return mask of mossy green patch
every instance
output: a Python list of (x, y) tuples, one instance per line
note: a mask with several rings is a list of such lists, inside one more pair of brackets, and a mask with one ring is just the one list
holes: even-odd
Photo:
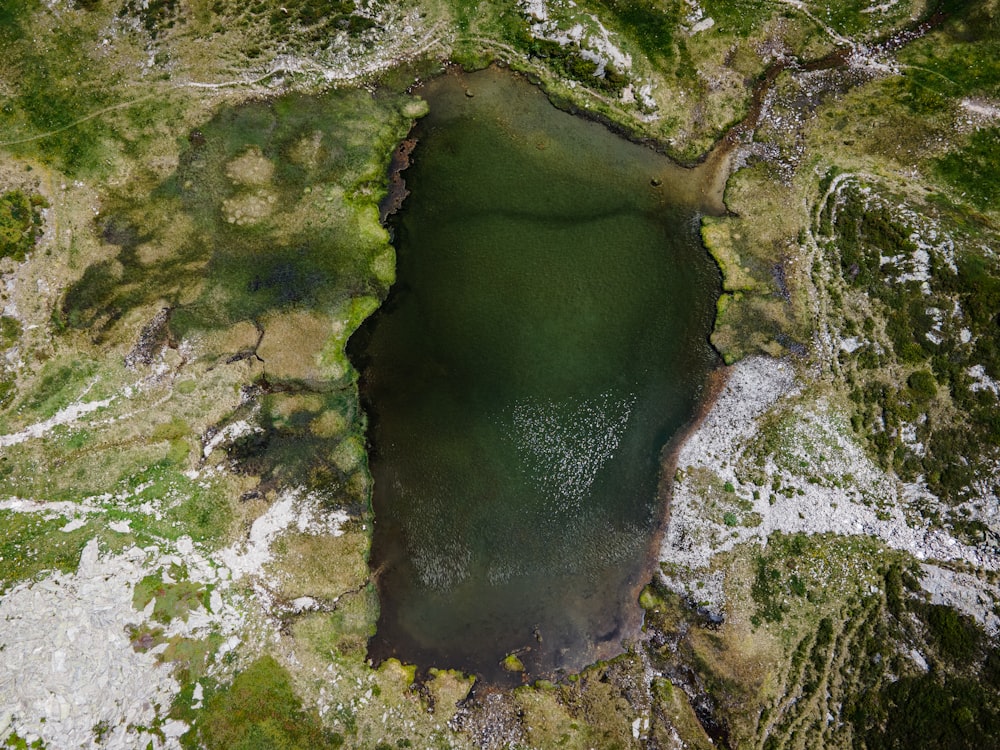
[(15, 318), (3, 314), (0, 318), (0, 352), (1, 352), (15, 345), (23, 332), (23, 328), (20, 322)]
[(167, 624), (176, 617), (186, 622), (191, 611), (203, 606), (208, 611), (211, 587), (199, 584), (186, 580), (187, 576), (186, 571), (175, 565), (169, 570), (173, 581), (165, 583), (163, 571), (145, 576), (135, 587), (133, 595), (133, 606), (139, 610), (144, 609), (151, 601), (155, 600), (152, 616), (156, 622)]
[(42, 230), (42, 219), (41, 210), (49, 205), (47, 200), (42, 196), (37, 194), (28, 195), (23, 190), (12, 190), (0, 195), (0, 258), (10, 257), (17, 261), (24, 261), (25, 254), (32, 249)]
[(65, 518), (46, 519), (36, 514), (0, 511), (0, 592), (21, 581), (29, 579), (45, 571), (74, 572), (78, 566), (81, 552), (94, 531), (90, 523), (67, 533), (60, 530), (68, 524)]
[(192, 730), (181, 739), (186, 748), (203, 747), (213, 749), (287, 748), (291, 750), (314, 750), (339, 747), (343, 742), (339, 736), (325, 729), (317, 713), (303, 707), (301, 700), (296, 694), (287, 671), (272, 656), (263, 656), (237, 675), (231, 684), (205, 696), (205, 707), (196, 717)]
[[(788, 259), (799, 252), (798, 223), (806, 219), (794, 209), (789, 189), (776, 183), (765, 164), (756, 164), (740, 170), (728, 180), (726, 190), (726, 205), (735, 214), (724, 217), (704, 217), (702, 221), (702, 241), (722, 271), (724, 293), (718, 299), (712, 343), (729, 364), (750, 354), (762, 352), (773, 356), (802, 351), (809, 336), (810, 322), (807, 317), (807, 306), (802, 303), (804, 292), (796, 281)], [(763, 215), (770, 217), (766, 222), (755, 219)]]
[[(320, 354), (320, 363), (332, 373), (346, 373), (354, 371), (345, 351), (345, 345), (347, 340), (358, 328), (379, 306), (379, 299), (370, 295), (351, 299), (341, 304), (337, 312), (340, 334), (329, 339)], [(395, 267), (393, 262), (392, 267), (392, 278), (394, 279)], [(389, 254), (394, 260), (394, 254), (390, 250)]]
[(984, 209), (995, 207), (1000, 199), (1000, 136), (1000, 128), (995, 127), (976, 131), (969, 137), (968, 142), (937, 160), (936, 166), (940, 176), (960, 192), (962, 199), (969, 201), (979, 208)]
[(22, 737), (15, 732), (11, 732), (7, 737), (4, 743), (4, 747), (10, 748), (13, 750), (44, 750), (49, 746), (40, 738), (36, 738), (29, 743), (28, 740)]
[(516, 673), (523, 672), (525, 668), (524, 665), (516, 653), (511, 653), (504, 658), (502, 664), (503, 669), (509, 672), (514, 672)]

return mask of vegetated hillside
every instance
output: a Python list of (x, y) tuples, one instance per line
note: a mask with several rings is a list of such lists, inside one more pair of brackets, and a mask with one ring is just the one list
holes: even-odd
[[(1000, 21), (996, 2), (546, 2), (299, 2), (14, 0), (0, 10), (0, 516), (0, 638), (10, 673), (0, 676), (0, 735), (14, 746), (104, 746), (589, 747), (984, 747), (999, 743), (997, 521), (1000, 272), (996, 255), (1000, 164)], [(656, 579), (643, 596), (647, 626), (622, 657), (557, 683), (496, 692), (448, 671), (423, 676), (393, 660), (373, 669), (364, 651), (379, 610), (367, 558), (371, 526), (363, 417), (344, 343), (394, 282), (394, 253), (377, 215), (390, 153), (425, 106), (406, 89), (450, 60), (472, 67), (498, 60), (539, 80), (559, 106), (589, 113), (688, 162), (713, 152), (729, 176), (726, 216), (703, 219), (703, 237), (725, 277), (713, 342), (733, 368), (717, 404), (678, 455), (671, 513)]]

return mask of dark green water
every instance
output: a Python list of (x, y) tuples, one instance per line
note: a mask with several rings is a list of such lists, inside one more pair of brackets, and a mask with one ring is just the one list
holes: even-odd
[(432, 81), (423, 92), (431, 111), (418, 127), (414, 163), (404, 174), (411, 193), (395, 222), (399, 280), (382, 308), (351, 341), (351, 355), (362, 371), (362, 394), (368, 412), (376, 521), (372, 565), (378, 572), (382, 611), (370, 652), (377, 661), (392, 655), (423, 666), (459, 668), (501, 682), (503, 655), (517, 650), (532, 677), (557, 674), (614, 653), (638, 620), (637, 589), (648, 577), (651, 546), (664, 509), (657, 496), (662, 449), (693, 413), (715, 356), (707, 344), (719, 282), (718, 271), (699, 242), (699, 178), (598, 125), (556, 110), (536, 88), (500, 69)]

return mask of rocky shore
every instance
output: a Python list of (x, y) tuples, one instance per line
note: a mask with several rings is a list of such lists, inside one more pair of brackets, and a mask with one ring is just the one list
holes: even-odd
[[(991, 598), (974, 576), (960, 576), (938, 567), (944, 563), (988, 571), (1000, 570), (1000, 563), (988, 543), (973, 547), (960, 541), (924, 515), (933, 498), (920, 486), (904, 485), (877, 467), (857, 444), (843, 414), (790, 361), (752, 356), (729, 368), (727, 381), (710, 409), (678, 451), (669, 518), (660, 549), (660, 560), (671, 573), (661, 574), (668, 587), (694, 600), (707, 601), (717, 612), (726, 609), (722, 574), (712, 564), (717, 556), (749, 541), (763, 546), (774, 532), (874, 536), (891, 548), (901, 550), (926, 563), (928, 592), (973, 616), (994, 633), (998, 624)], [(758, 444), (767, 430), (778, 435), (768, 446), (778, 451), (762, 455)], [(942, 586), (943, 575), (956, 589)]]

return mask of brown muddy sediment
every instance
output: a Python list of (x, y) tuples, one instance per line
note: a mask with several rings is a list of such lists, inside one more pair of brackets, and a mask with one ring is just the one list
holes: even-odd
[(409, 193), (402, 172), (409, 168), (411, 164), (411, 155), (418, 142), (416, 138), (408, 135), (396, 148), (393, 152), (388, 169), (388, 192), (379, 205), (380, 222), (386, 226), (389, 218), (400, 210)]
[(653, 548), (654, 559), (650, 565), (652, 572), (651, 581), (659, 566), (659, 554), (663, 536), (670, 519), (670, 501), (672, 497), (673, 479), (676, 472), (680, 451), (688, 438), (698, 430), (717, 402), (729, 379), (732, 370), (731, 366), (721, 365), (709, 373), (695, 414), (689, 422), (679, 430), (663, 450), (661, 461), (661, 474), (658, 495), (663, 505), (664, 511), (659, 528), (655, 532)]
[[(630, 591), (630, 596), (638, 602), (643, 591), (658, 576), (661, 560), (660, 555), (663, 539), (670, 521), (670, 502), (672, 498), (673, 482), (681, 449), (688, 438), (697, 431), (713, 408), (729, 379), (731, 366), (721, 365), (709, 372), (695, 413), (691, 420), (678, 431), (663, 449), (661, 457), (661, 470), (657, 492), (657, 497), (662, 509), (658, 524), (654, 530), (646, 564)], [(642, 631), (645, 614), (641, 608), (625, 611), (621, 626), (621, 640), (636, 642), (642, 638)], [(620, 649), (599, 659), (603, 660), (620, 653)]]

